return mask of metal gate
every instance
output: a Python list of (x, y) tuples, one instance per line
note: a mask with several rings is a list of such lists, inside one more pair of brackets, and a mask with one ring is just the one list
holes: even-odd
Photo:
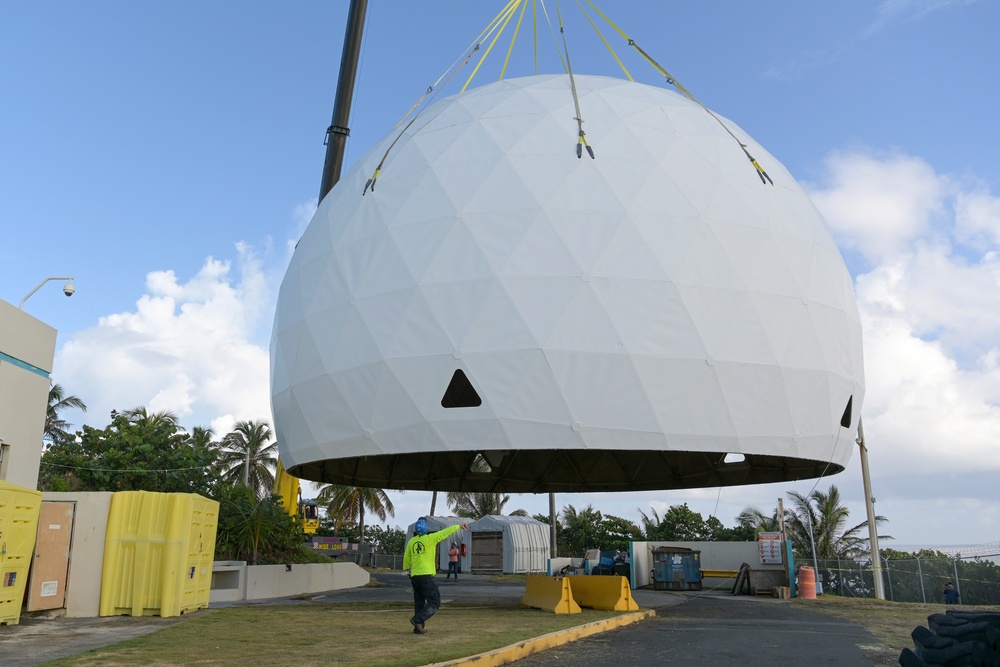
[(471, 565), (472, 573), (503, 573), (503, 535), (502, 531), (490, 531), (486, 532), (472, 532), (472, 542)]

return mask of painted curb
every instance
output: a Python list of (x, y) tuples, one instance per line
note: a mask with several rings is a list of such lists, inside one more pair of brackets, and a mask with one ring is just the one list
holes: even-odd
[(497, 667), (508, 664), (534, 654), (584, 638), (635, 623), (655, 615), (655, 610), (641, 610), (613, 618), (601, 620), (551, 633), (472, 656), (441, 662), (430, 663), (423, 667), (454, 667), (468, 665), (479, 667)]

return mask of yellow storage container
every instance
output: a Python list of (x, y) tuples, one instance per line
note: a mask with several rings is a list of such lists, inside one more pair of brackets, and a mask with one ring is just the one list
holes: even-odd
[(30, 567), (33, 556), (42, 496), (40, 492), (0, 481), (0, 624), (18, 624)]
[(147, 615), (175, 616), (208, 606), (219, 508), (218, 502), (195, 494), (136, 492), (115, 492), (110, 508), (103, 566), (100, 608), (100, 616), (124, 615), (141, 616)]

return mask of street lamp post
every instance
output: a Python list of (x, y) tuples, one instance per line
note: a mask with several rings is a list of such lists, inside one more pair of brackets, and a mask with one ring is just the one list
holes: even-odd
[(22, 299), (19, 305), (19, 309), (23, 310), (24, 304), (30, 297), (49, 281), (58, 280), (64, 280), (69, 281), (64, 285), (63, 290), (64, 294), (68, 297), (72, 296), (75, 292), (75, 288), (73, 284), (74, 277), (48, 277), (43, 280)]

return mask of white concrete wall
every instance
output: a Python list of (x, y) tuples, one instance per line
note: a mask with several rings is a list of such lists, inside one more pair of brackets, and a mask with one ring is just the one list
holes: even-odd
[(66, 615), (70, 617), (98, 617), (99, 613), (102, 573), (109, 509), (113, 492), (78, 492), (62, 493), (44, 492), (42, 501), (72, 502), (76, 505), (73, 525), (68, 579), (66, 589)]
[[(314, 564), (273, 565), (246, 566), (244, 595), (241, 599), (250, 600), (285, 597), (358, 587), (366, 585), (370, 582), (370, 574), (352, 562), (332, 562)], [(210, 593), (210, 602), (233, 601), (231, 590), (222, 590), (213, 588)]]
[(0, 464), (0, 479), (30, 489), (36, 489), (50, 382), (56, 339), (56, 330), (8, 303), (0, 299), (0, 451), (4, 452)]
[[(632, 575), (633, 589), (654, 583), (651, 574), (653, 567), (653, 551), (662, 546), (686, 548), (700, 552), (700, 566), (702, 570), (738, 570), (742, 563), (748, 563), (754, 571), (772, 571), (781, 572), (786, 569), (786, 565), (761, 564), (760, 559), (759, 543), (755, 542), (632, 542), (630, 546), (630, 558), (632, 566)], [(703, 581), (706, 587), (723, 583), (726, 580), (707, 578)]]

